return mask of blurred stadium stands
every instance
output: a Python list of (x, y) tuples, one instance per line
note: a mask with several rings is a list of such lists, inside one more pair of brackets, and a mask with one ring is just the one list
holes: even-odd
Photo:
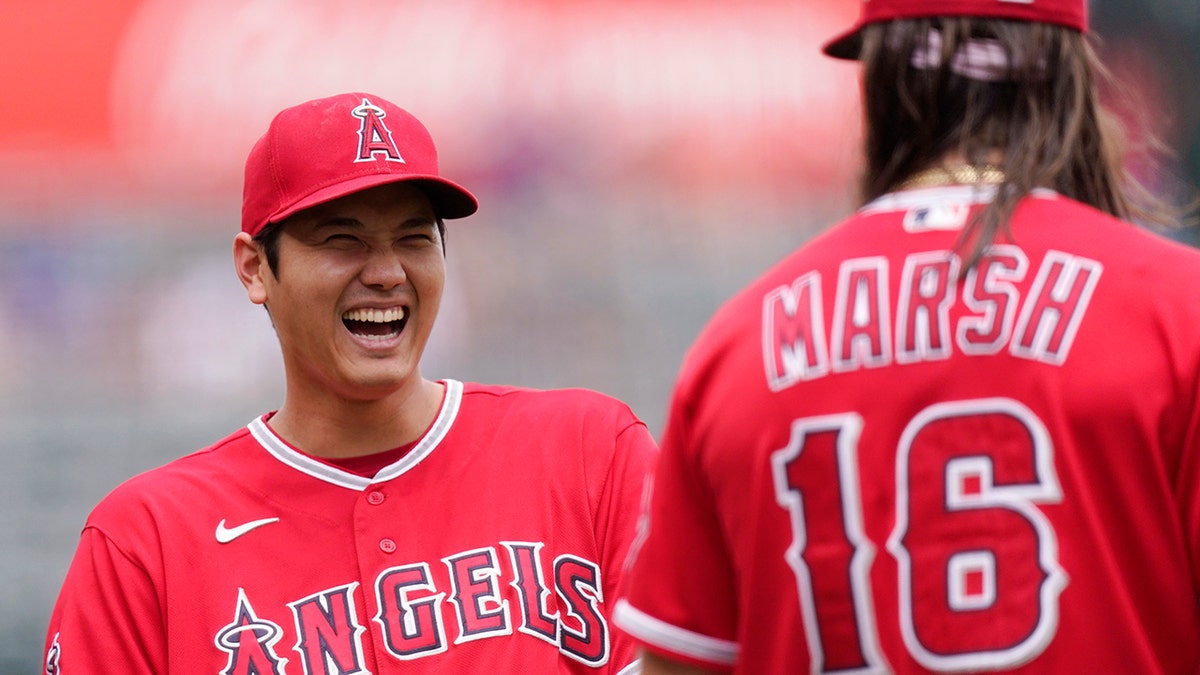
[[(659, 432), (669, 388), (684, 349), (711, 311), (743, 282), (852, 208), (858, 134), (856, 67), (820, 57), (817, 46), (853, 18), (855, 0), (577, 0), (365, 0), (348, 4), (329, 0), (45, 0), (0, 5), (0, 434), (3, 456), (0, 571), (0, 673), (34, 672), (41, 658), (42, 632), (80, 528), (91, 506), (122, 479), (218, 439), (279, 402), (282, 369), (266, 315), (248, 303), (232, 272), (229, 246), (239, 224), (241, 161), (275, 110), (302, 100), (349, 89), (376, 92), (411, 110), (432, 128), (446, 173), (475, 190), (483, 208), (448, 231), (449, 294), (424, 367), (429, 376), (544, 387), (586, 386), (619, 396)], [(1092, 13), (1114, 71), (1138, 85), (1120, 111), (1133, 128), (1134, 150), (1149, 130), (1175, 151), (1160, 165), (1138, 160), (1140, 178), (1160, 193), (1182, 200), (1200, 183), (1200, 6), (1193, 0), (1095, 0)]]

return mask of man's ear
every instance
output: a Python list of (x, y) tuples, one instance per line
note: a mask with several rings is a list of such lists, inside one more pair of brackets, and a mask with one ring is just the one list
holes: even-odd
[(251, 302), (262, 305), (267, 302), (267, 288), (264, 277), (272, 274), (261, 247), (254, 241), (249, 234), (242, 232), (235, 237), (233, 250), (235, 269), (239, 279), (245, 288)]

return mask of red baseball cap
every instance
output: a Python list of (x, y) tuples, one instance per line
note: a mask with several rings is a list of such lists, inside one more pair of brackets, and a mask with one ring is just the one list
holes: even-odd
[(868, 24), (892, 20), (941, 16), (963, 16), (1030, 21), (1060, 25), (1086, 33), (1088, 24), (1086, 0), (862, 0), (859, 19), (853, 27), (825, 44), (822, 51), (832, 57), (852, 60), (857, 59), (861, 45), (860, 31)]
[(426, 127), (411, 114), (379, 96), (363, 93), (346, 93), (310, 101), (285, 109), (276, 115), (265, 134), (253, 146), (246, 161), (241, 230), (255, 236), (269, 222), (277, 222), (304, 209), (375, 186), (402, 181), (415, 181), (427, 194), (438, 217), (450, 219), (468, 216), (478, 210), (477, 200), (467, 189), (439, 175), (436, 147)]

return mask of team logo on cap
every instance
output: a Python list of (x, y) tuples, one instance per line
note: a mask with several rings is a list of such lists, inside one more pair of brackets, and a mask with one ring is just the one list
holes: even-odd
[(388, 161), (405, 163), (397, 148), (392, 136), (392, 132), (382, 120), (386, 115), (386, 111), (370, 102), (367, 98), (363, 98), (362, 103), (351, 111), (353, 115), (361, 120), (360, 127), (358, 131), (359, 139), (358, 153), (355, 162), (372, 161), (377, 153)]

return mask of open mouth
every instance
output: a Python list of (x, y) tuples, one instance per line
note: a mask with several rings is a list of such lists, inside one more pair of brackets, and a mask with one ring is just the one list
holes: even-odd
[(398, 336), (403, 330), (408, 318), (408, 311), (406, 307), (385, 309), (371, 309), (367, 308), (350, 310), (343, 314), (342, 321), (348, 330), (356, 336), (372, 340), (385, 340)]

